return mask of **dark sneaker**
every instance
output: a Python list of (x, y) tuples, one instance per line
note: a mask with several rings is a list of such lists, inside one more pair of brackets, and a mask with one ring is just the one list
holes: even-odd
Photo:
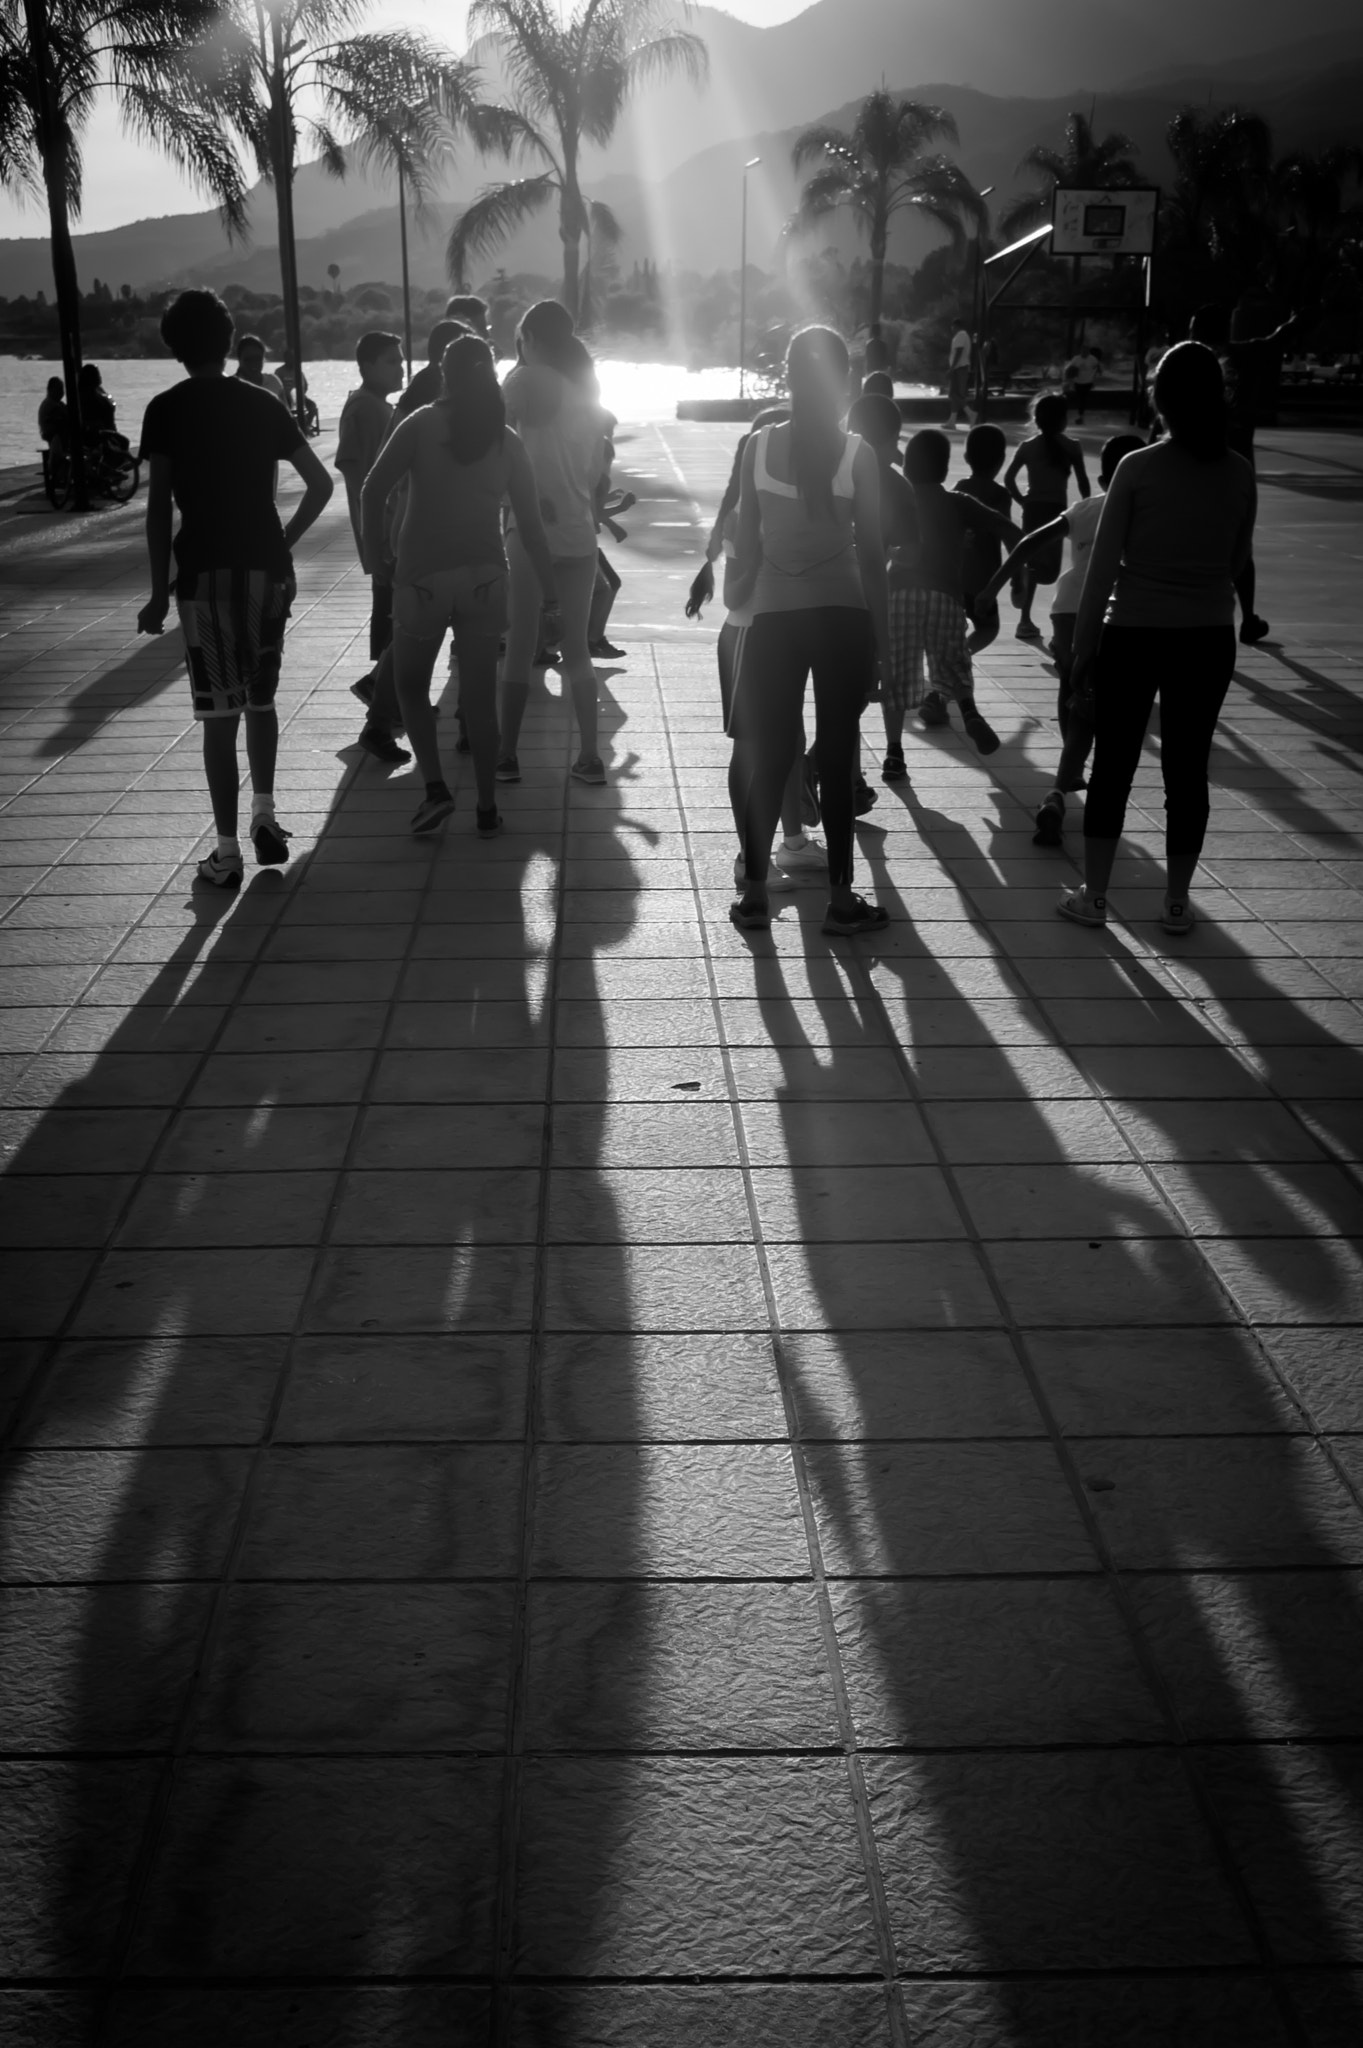
[(930, 691), (925, 697), (919, 709), (918, 716), (924, 727), (933, 728), (949, 725), (949, 712), (944, 698), (939, 691)]
[(241, 855), (223, 855), (216, 849), (196, 866), (199, 881), (221, 888), (238, 888), (244, 877), (244, 865)]
[(517, 758), (514, 754), (503, 757), (496, 765), (495, 776), (497, 781), (505, 783), (520, 783), (521, 777)]
[(1064, 802), (1057, 791), (1039, 807), (1035, 815), (1035, 828), (1033, 839), (1035, 845), (1056, 848), (1063, 846)]
[(280, 827), (273, 815), (262, 815), (253, 820), (250, 830), (250, 835), (259, 865), (281, 865), (289, 860), (288, 840), (292, 836)]
[(485, 809), (480, 806), (476, 808), (476, 826), (477, 834), (480, 838), (489, 839), (497, 836), (503, 821), (500, 813), (495, 804)]
[(609, 660), (621, 660), (626, 658), (626, 650), (614, 644), (605, 637), (589, 643), (589, 653), (594, 659)]
[(386, 765), (404, 765), (412, 760), (411, 753), (397, 744), (391, 733), (381, 727), (367, 724), (359, 737), (358, 745), (371, 756)]
[(999, 749), (1001, 743), (997, 734), (980, 713), (973, 708), (963, 710), (963, 723), (965, 731), (981, 755), (990, 755)]
[(851, 909), (844, 911), (830, 905), (826, 912), (822, 926), (823, 932), (830, 935), (853, 936), (868, 932), (883, 930), (890, 921), (889, 913), (883, 906), (870, 904), (863, 897), (855, 896)]
[(375, 678), (372, 673), (359, 679), (350, 685), (351, 692), (368, 709), (372, 704), (376, 688)]
[(414, 836), (423, 836), (433, 833), (455, 810), (455, 797), (446, 789), (443, 794), (428, 795), (419, 806), (412, 819), (411, 830)]
[(878, 800), (878, 793), (869, 784), (863, 776), (859, 776), (853, 791), (854, 814), (858, 816), (863, 816), (870, 812)]

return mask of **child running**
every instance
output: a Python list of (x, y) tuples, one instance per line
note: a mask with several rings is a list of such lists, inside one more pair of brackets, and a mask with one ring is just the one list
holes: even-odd
[[(964, 561), (963, 592), (972, 629), (967, 639), (967, 650), (972, 656), (992, 644), (1001, 628), (996, 599), (984, 599), (984, 587), (1002, 560), (1003, 543), (998, 534), (972, 526), (967, 533)], [(954, 485), (955, 491), (1012, 520), (1012, 495), (997, 479), (1007, 452), (1007, 440), (999, 426), (981, 423), (971, 428), (963, 448), (968, 474)], [(935, 721), (930, 717), (926, 700), (921, 715), (925, 724), (945, 722), (946, 706), (941, 703), (942, 719)]]
[(497, 759), (496, 680), (499, 641), (506, 622), (507, 572), (501, 517), (503, 501), (509, 499), (522, 552), (551, 613), (557, 606), (555, 575), (540, 516), (534, 477), (523, 445), (506, 423), (506, 408), (490, 346), (465, 333), (448, 347), (441, 365), (443, 397), (397, 424), (362, 487), (364, 561), (370, 567), (384, 558), (386, 504), (390, 493), (405, 477), (411, 486), (394, 568), (394, 667), (398, 699), (426, 789), (412, 822), (414, 835), (433, 833), (454, 809), (455, 800), (443, 776), (429, 686), (434, 663), (447, 629), (453, 629), (459, 662), (461, 701), (477, 782), (477, 832), (491, 838), (501, 826), (495, 788)]
[[(1073, 473), (1081, 498), (1091, 495), (1081, 445), (1065, 433), (1068, 408), (1062, 394), (1051, 392), (1036, 397), (1030, 413), (1036, 431), (1019, 445), (1004, 477), (1004, 485), (1021, 507), (1024, 534), (1054, 523), (1066, 510), (1069, 478)], [(1030, 613), (1037, 586), (1055, 582), (1061, 571), (1062, 545), (1057, 539), (1031, 559), (1014, 589), (1021, 614), (1015, 636), (1027, 642), (1043, 638)], [(1018, 490), (1016, 479), (1025, 472), (1029, 486), (1025, 495)]]
[[(576, 714), (580, 746), (570, 774), (588, 784), (602, 784), (608, 778), (598, 750), (596, 676), (588, 645), (590, 614), (597, 569), (597, 509), (599, 485), (609, 474), (607, 419), (594, 394), (591, 358), (574, 333), (571, 314), (557, 301), (540, 301), (525, 313), (517, 333), (518, 363), (505, 382), (506, 416), (524, 439), (554, 566), (552, 582), (561, 603), (562, 674)], [(495, 773), (502, 782), (520, 781), (517, 747), (541, 625), (542, 579), (533, 562), (516, 520), (508, 531), (511, 613), (502, 686), (502, 757)]]
[(1044, 799), (1035, 816), (1034, 844), (1058, 847), (1062, 842), (1066, 795), (1082, 789), (1084, 768), (1093, 739), (1092, 707), (1087, 698), (1076, 702), (1072, 681), (1074, 628), (1088, 561), (1105, 500), (1118, 466), (1125, 456), (1146, 446), (1141, 436), (1129, 433), (1112, 437), (1102, 448), (1098, 492), (1072, 506), (1051, 526), (1040, 528), (1022, 540), (986, 586), (981, 598), (991, 601), (1004, 583), (1017, 576), (1031, 555), (1054, 544), (1057, 529), (1070, 540), (1070, 564), (1057, 583), (1053, 601), (1051, 650), (1056, 662), (1059, 680), (1057, 719), (1062, 739), (1062, 752), (1055, 785)]
[[(827, 847), (805, 829), (804, 738), (802, 725), (800, 754), (789, 773), (781, 802), (782, 844), (773, 851), (768, 881), (771, 889), (793, 889), (804, 876), (827, 875)], [(735, 552), (743, 454), (753, 433), (788, 420), (786, 408), (769, 408), (756, 416), (751, 431), (741, 437), (707, 546), (705, 562), (692, 583), (685, 608), (687, 618), (699, 618), (704, 606), (715, 594), (713, 560), (721, 555), (731, 564)], [(716, 641), (723, 731), (733, 738), (733, 705), (745, 638), (752, 620), (748, 605), (728, 609)], [(741, 843), (734, 865), (734, 884), (742, 889), (745, 877), (745, 859)], [(741, 793), (735, 793), (733, 761), (730, 766), (731, 800), (737, 810)], [(817, 806), (811, 815), (817, 822)]]
[(1228, 446), (1224, 381), (1212, 350), (1192, 341), (1173, 348), (1160, 361), (1153, 398), (1169, 439), (1127, 455), (1112, 478), (1088, 564), (1074, 635), (1073, 689), (1093, 691), (1096, 721), (1094, 762), (1084, 814), (1085, 882), (1060, 898), (1058, 913), (1079, 925), (1102, 927), (1107, 921), (1107, 891), (1155, 697), (1161, 702), (1160, 763), (1165, 792), (1167, 885), (1161, 924), (1170, 934), (1187, 934), (1196, 923), (1188, 897), (1209, 817), (1208, 765), (1214, 729), (1236, 665), (1235, 580), (1251, 550), (1257, 503), (1254, 469)]
[(925, 429), (913, 434), (905, 450), (902, 467), (913, 489), (919, 544), (903, 565), (903, 585), (896, 597), (892, 651), (882, 703), (887, 745), (882, 773), (888, 783), (906, 776), (902, 739), (905, 711), (923, 701), (924, 668), (931, 691), (945, 716), (945, 696), (954, 697), (966, 732), (982, 756), (995, 753), (1001, 742), (975, 704), (973, 674), (967, 644), (963, 590), (966, 541), (971, 531), (1009, 538), (1015, 532), (1008, 518), (971, 497), (945, 490), (952, 448), (944, 430)]
[(738, 532), (725, 592), (730, 608), (752, 607), (731, 719), (736, 744), (730, 786), (746, 867), (741, 897), (729, 910), (734, 925), (749, 931), (769, 926), (768, 877), (772, 842), (787, 778), (800, 752), (804, 690), (812, 674), (830, 893), (823, 931), (844, 937), (885, 928), (888, 912), (853, 893), (853, 776), (861, 711), (873, 688), (876, 651), (888, 661), (889, 639), (877, 464), (872, 451), (840, 427), (851, 365), (846, 343), (833, 330), (815, 325), (793, 337), (786, 364), (791, 420), (753, 434), (742, 454)]
[[(152, 595), (138, 617), (138, 632), (161, 633), (171, 598), (172, 502), (180, 511), (180, 527), (174, 538), (175, 596), (185, 643), (195, 718), (203, 723), (203, 754), (217, 835), (216, 849), (197, 866), (200, 880), (221, 887), (239, 887), (244, 867), (237, 833), (240, 778), (236, 740), (243, 711), (252, 793), (250, 838), (260, 865), (287, 862), (289, 834), (276, 821), (274, 790), (279, 727), (275, 707), (285, 627), (295, 592), (291, 548), (314, 522), (332, 495), (332, 481), (290, 413), (270, 394), (224, 373), (235, 329), (230, 309), (209, 289), (182, 292), (162, 316), (161, 337), (187, 373), (185, 380), (150, 400), (143, 421), (140, 458), (150, 463), (146, 528)], [(275, 464), (289, 461), (305, 483), (303, 499), (283, 528), (274, 501)]]
[[(375, 330), (362, 334), (355, 352), (362, 383), (347, 396), (341, 415), (334, 465), (343, 478), (357, 552), (364, 558), (361, 499), (362, 486), (394, 423), (390, 394), (402, 389), (405, 373), (402, 342), (396, 334)], [(374, 709), (376, 668), (392, 637), (392, 582), (372, 576), (369, 634), (370, 672), (351, 688), (369, 708), (358, 745), (386, 765), (406, 764), (412, 756), (395, 742), (391, 722)]]

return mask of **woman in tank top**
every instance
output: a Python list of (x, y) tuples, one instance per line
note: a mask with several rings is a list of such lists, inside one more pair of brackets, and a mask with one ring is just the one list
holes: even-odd
[(502, 823), (494, 800), (498, 741), (496, 698), (498, 648), (507, 617), (507, 563), (502, 534), (502, 505), (509, 497), (526, 556), (555, 610), (558, 596), (529, 459), (516, 434), (509, 429), (492, 351), (482, 339), (466, 334), (448, 345), (442, 359), (443, 397), (397, 424), (364, 482), (362, 496), (366, 567), (385, 558), (384, 515), (389, 494), (406, 476), (410, 486), (398, 540), (394, 578), (394, 672), (399, 704), (427, 791), (412, 826), (420, 835), (434, 830), (455, 806), (442, 772), (429, 688), (433, 666), (447, 628), (453, 629), (459, 666), (461, 707), (475, 766), (478, 833), (491, 837)]
[(853, 893), (853, 789), (861, 714), (874, 686), (876, 654), (888, 652), (886, 573), (880, 523), (878, 466), (872, 449), (840, 428), (851, 361), (844, 341), (827, 327), (809, 327), (794, 337), (786, 363), (791, 420), (755, 433), (744, 452), (734, 559), (726, 576), (725, 602), (750, 617), (729, 725), (735, 741), (729, 792), (744, 853), (745, 881), (730, 918), (743, 929), (761, 928), (770, 922), (767, 890), (771, 849), (786, 779), (803, 743), (803, 706), (806, 683), (812, 677), (830, 892), (824, 931), (847, 936), (884, 927), (889, 914)]
[(1213, 735), (1235, 666), (1235, 581), (1250, 553), (1257, 506), (1253, 466), (1228, 446), (1223, 376), (1214, 352), (1197, 342), (1185, 342), (1165, 353), (1155, 377), (1154, 403), (1169, 438), (1126, 455), (1113, 476), (1092, 548), (1075, 625), (1072, 686), (1076, 695), (1092, 694), (1096, 741), (1084, 816), (1085, 884), (1061, 895), (1059, 913), (1079, 925), (1102, 926), (1107, 919), (1107, 893), (1130, 793), (1156, 696), (1160, 703), (1160, 764), (1165, 793), (1167, 888), (1161, 924), (1168, 933), (1187, 934), (1195, 923), (1188, 896), (1209, 817), (1208, 766)]

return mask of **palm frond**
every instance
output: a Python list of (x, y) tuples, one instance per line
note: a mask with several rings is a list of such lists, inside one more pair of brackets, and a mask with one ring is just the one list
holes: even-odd
[(830, 126), (810, 126), (803, 131), (792, 147), (791, 158), (793, 167), (798, 170), (826, 153), (848, 152), (850, 139), (844, 132)]
[(628, 49), (624, 55), (627, 89), (632, 90), (644, 84), (677, 78), (696, 86), (704, 84), (710, 74), (708, 49), (702, 38), (692, 32), (674, 29), (654, 36)]
[(247, 189), (241, 159), (228, 133), (214, 111), (173, 90), (127, 80), (120, 93), (120, 109), (125, 129), (134, 139), (158, 149), (173, 165), (214, 199), (229, 239), (244, 239), (248, 230)]
[(462, 281), (470, 258), (488, 254), (549, 203), (559, 188), (557, 179), (548, 172), (536, 177), (506, 182), (486, 189), (456, 217), (447, 243), (447, 268), (452, 281)]

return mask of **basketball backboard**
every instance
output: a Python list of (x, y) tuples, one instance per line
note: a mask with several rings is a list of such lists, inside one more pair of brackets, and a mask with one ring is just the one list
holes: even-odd
[(1054, 194), (1051, 254), (1073, 256), (1121, 254), (1147, 256), (1153, 253), (1159, 194), (1157, 188), (1075, 189), (1057, 188)]

